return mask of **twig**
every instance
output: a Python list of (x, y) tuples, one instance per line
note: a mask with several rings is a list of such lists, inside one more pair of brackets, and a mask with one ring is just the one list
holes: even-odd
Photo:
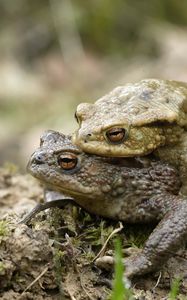
[(82, 276), (84, 274), (80, 274), (79, 269), (78, 271), (79, 278), (80, 280), (80, 284), (83, 290), (90, 300), (94, 300), (94, 298), (92, 298), (92, 297), (86, 289), (83, 283)]
[(120, 221), (119, 224), (120, 224), (119, 228), (117, 228), (114, 230), (112, 232), (109, 236), (105, 242), (103, 246), (99, 252), (96, 256), (92, 261), (93, 262), (98, 258), (104, 255), (105, 250), (109, 241), (112, 237), (123, 229), (123, 225)]
[(160, 271), (159, 276), (155, 285), (152, 290), (154, 290), (158, 285), (160, 281), (162, 275), (162, 271), (161, 273)]
[(22, 293), (18, 299), (20, 299), (22, 295), (36, 283), (48, 270), (49, 266), (49, 263), (46, 268), (41, 272), (35, 280), (31, 282), (31, 285), (30, 283)]
[(76, 299), (69, 290), (67, 286), (67, 291), (71, 299), (72, 300), (76, 300)]

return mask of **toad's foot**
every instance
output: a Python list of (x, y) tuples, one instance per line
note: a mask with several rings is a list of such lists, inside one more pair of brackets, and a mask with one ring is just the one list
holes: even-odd
[[(180, 200), (176, 198), (174, 205), (170, 211), (166, 213), (164, 217), (160, 223), (159, 223), (146, 242), (144, 248), (140, 253), (133, 255), (128, 258), (124, 259), (125, 269), (125, 276), (128, 278), (139, 275), (143, 275), (157, 270), (161, 268), (164, 263), (172, 256), (172, 254), (178, 250), (186, 239), (187, 237), (187, 200)], [(96, 262), (97, 265), (106, 269), (108, 269), (114, 265), (114, 258), (106, 256), (105, 257), (99, 258)]]

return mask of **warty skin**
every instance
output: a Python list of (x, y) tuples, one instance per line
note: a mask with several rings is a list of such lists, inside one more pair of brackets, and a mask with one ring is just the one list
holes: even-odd
[(131, 223), (140, 223), (159, 222), (152, 233), (147, 240), (143, 249), (140, 253), (125, 260), (126, 270), (126, 276), (131, 277), (137, 275), (141, 275), (159, 269), (172, 253), (180, 248), (187, 236), (187, 202), (183, 197), (179, 196), (179, 192), (181, 184), (177, 170), (167, 164), (156, 161), (152, 162), (146, 167), (137, 159), (132, 160), (124, 159), (118, 164), (113, 160), (83, 153), (78, 147), (72, 144), (71, 137), (52, 131), (48, 131), (41, 137), (41, 146), (33, 154), (28, 165), (28, 171), (42, 182), (46, 188), (64, 194), (68, 197), (72, 197), (76, 203), (89, 212), (109, 218), (123, 221)]

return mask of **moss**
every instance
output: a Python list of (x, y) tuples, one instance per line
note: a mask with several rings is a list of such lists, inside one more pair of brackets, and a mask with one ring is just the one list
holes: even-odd
[(2, 220), (1, 222), (0, 220), (0, 237), (6, 236), (7, 235), (9, 230), (8, 229), (8, 225), (7, 221)]
[(145, 242), (148, 238), (155, 227), (155, 225), (153, 224), (149, 224), (149, 227), (142, 223), (140, 227), (139, 224), (132, 224), (128, 226), (126, 226), (125, 231), (125, 237), (123, 245), (125, 248), (130, 247), (134, 247), (143, 248)]
[(62, 285), (63, 268), (63, 266), (62, 261), (64, 256), (64, 252), (58, 249), (55, 249), (55, 253), (53, 259), (54, 263), (54, 267), (55, 271), (56, 282), (58, 286), (60, 294), (61, 297), (64, 298), (64, 291)]
[(1, 263), (0, 261), (0, 275), (3, 275), (4, 274), (5, 266), (2, 261)]

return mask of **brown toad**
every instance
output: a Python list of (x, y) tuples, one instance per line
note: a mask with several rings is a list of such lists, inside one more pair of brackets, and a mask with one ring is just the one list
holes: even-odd
[[(40, 148), (36, 150), (32, 156), (28, 165), (28, 170), (31, 174), (42, 182), (48, 189), (61, 193), (67, 197), (73, 197), (74, 201), (89, 212), (113, 219), (120, 220), (131, 223), (148, 223), (153, 221), (159, 222), (154, 230), (146, 242), (144, 248), (138, 255), (134, 255), (125, 260), (127, 277), (144, 274), (160, 268), (165, 261), (170, 257), (173, 252), (180, 248), (187, 236), (187, 201), (178, 195), (179, 190), (181, 185), (178, 174), (175, 168), (161, 162), (150, 162), (150, 166), (145, 167), (136, 159), (130, 160), (125, 158), (123, 165), (116, 164), (115, 161), (92, 155), (87, 155), (71, 142), (71, 138), (57, 132), (49, 131), (42, 136)], [(56, 206), (66, 200), (61, 199), (54, 202)], [(53, 207), (53, 200), (49, 205)]]
[(136, 83), (118, 87), (97, 101), (93, 104), (83, 103), (78, 106), (76, 113), (76, 117), (80, 127), (73, 136), (73, 142), (86, 152), (103, 156), (122, 157), (144, 156), (152, 152), (161, 159), (178, 167), (180, 172), (180, 176), (183, 184), (182, 193), (187, 195), (187, 134), (186, 130), (187, 126), (187, 83), (173, 81), (153, 79), (147, 79)]

